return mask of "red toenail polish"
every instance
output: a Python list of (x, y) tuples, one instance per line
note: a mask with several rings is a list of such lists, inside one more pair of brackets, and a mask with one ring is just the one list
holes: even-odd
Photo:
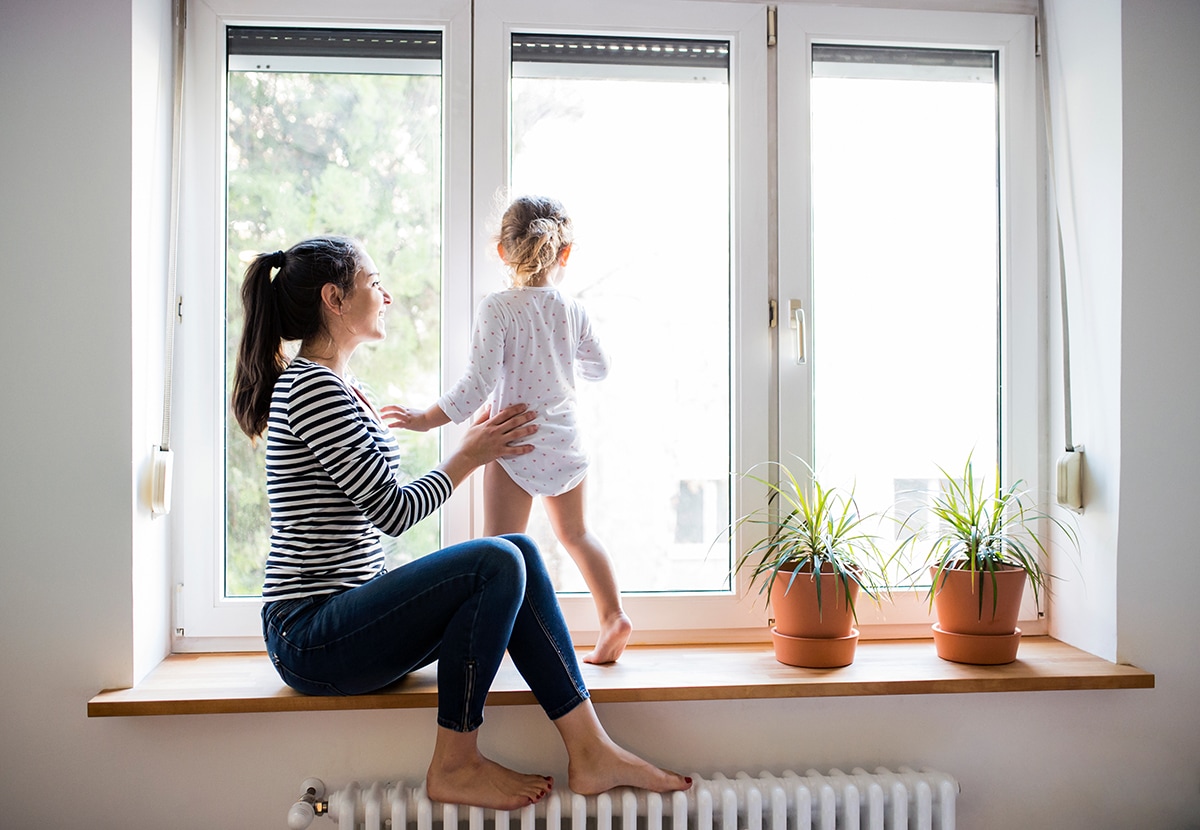
[(692, 778), (690, 777), (685, 777), (685, 780), (689, 785), (692, 784)]

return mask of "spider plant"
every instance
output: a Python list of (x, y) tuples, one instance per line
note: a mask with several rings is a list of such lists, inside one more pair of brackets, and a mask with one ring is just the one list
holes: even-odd
[[(786, 574), (785, 595), (801, 573), (833, 573), (849, 607), (853, 607), (850, 584), (857, 583), (861, 591), (875, 601), (888, 584), (883, 574), (886, 562), (877, 545), (877, 537), (863, 526), (874, 514), (860, 515), (852, 492), (845, 495), (835, 488), (824, 486), (815, 475), (810, 475), (812, 485), (808, 488), (784, 465), (778, 462), (766, 462), (778, 470), (779, 483), (748, 473), (742, 476), (765, 486), (768, 492), (767, 504), (737, 520), (733, 532), (748, 524), (762, 526), (765, 532), (738, 559), (736, 570), (750, 565), (751, 585), (763, 578), (759, 593), (768, 596), (777, 579)], [(821, 607), (821, 579), (815, 581), (818, 612)]]
[[(926, 510), (935, 518), (940, 529), (932, 535), (930, 546), (921, 565), (911, 576), (916, 577), (931, 568), (933, 572), (933, 581), (928, 594), (931, 607), (937, 587), (948, 569), (970, 570), (973, 581), (976, 574), (989, 574), (993, 589), (993, 614), (997, 600), (996, 571), (1008, 568), (1018, 568), (1026, 572), (1039, 612), (1042, 593), (1048, 591), (1051, 575), (1041, 566), (1049, 551), (1036, 527), (1044, 519), (1060, 530), (1071, 545), (1078, 550), (1078, 540), (1074, 529), (1062, 521), (1035, 507), (1022, 480), (1002, 489), (997, 474), (993, 488), (989, 491), (983, 478), (976, 480), (969, 454), (961, 478), (956, 479), (939, 466), (945, 482), (943, 490), (932, 496), (931, 503), (915, 512)], [(922, 536), (920, 528), (901, 544), (901, 550)], [(979, 591), (979, 610), (982, 615), (983, 591)], [(903, 523), (906, 527), (912, 519), (911, 514)]]

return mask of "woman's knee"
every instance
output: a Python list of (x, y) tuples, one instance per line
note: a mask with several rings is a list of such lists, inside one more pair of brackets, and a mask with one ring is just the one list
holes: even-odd
[(512, 534), (505, 534), (496, 538), (513, 546), (521, 555), (524, 560), (527, 561), (534, 557), (540, 557), (540, 553), (536, 543), (533, 538), (526, 534), (522, 533), (516, 533)]
[(479, 556), (481, 573), (485, 573), (491, 579), (505, 579), (513, 581), (516, 587), (523, 590), (526, 576), (528, 558), (520, 544), (508, 537), (485, 537), (469, 543), (475, 547)]
[(550, 576), (536, 542), (526, 534), (511, 534), (498, 538), (510, 542), (523, 558), (527, 586), (542, 586), (553, 592)]

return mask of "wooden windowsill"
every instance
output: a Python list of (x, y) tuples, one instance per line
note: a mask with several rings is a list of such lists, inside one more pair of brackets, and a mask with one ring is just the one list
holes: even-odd
[[(801, 669), (777, 663), (770, 644), (635, 646), (628, 649), (617, 664), (606, 666), (583, 665), (584, 676), (595, 702), (668, 701), (700, 700), (1154, 688), (1154, 675), (1135, 667), (1114, 664), (1048, 637), (1023, 637), (1016, 663), (999, 666), (970, 666), (939, 660), (930, 639), (860, 642), (853, 665), (838, 669)], [(300, 694), (283, 685), (264, 652), (184, 654), (171, 655), (134, 688), (102, 691), (88, 702), (89, 717), (420, 708), (436, 707), (436, 667), (425, 667), (383, 692), (349, 697), (319, 697)], [(488, 697), (488, 705), (531, 705), (536, 700), (510, 661), (506, 659)]]

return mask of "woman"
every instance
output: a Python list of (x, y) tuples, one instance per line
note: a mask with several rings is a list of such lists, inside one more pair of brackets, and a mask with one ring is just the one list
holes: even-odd
[[(613, 743), (596, 717), (550, 580), (533, 541), (522, 535), (478, 539), (432, 553), (392, 571), (385, 571), (379, 533), (397, 535), (436, 509), (479, 465), (531, 451), (520, 441), (535, 433), (534, 414), (521, 405), (478, 416), (459, 445), (437, 468), (404, 486), (396, 478), (399, 448), (388, 427), (389, 406), (377, 412), (347, 370), (357, 346), (385, 337), (384, 315), (391, 300), (369, 255), (352, 239), (331, 236), (304, 240), (286, 251), (260, 255), (248, 266), (242, 291), (246, 321), (235, 370), (232, 404), (239, 425), (253, 441), (266, 432), (268, 488), (272, 533), (263, 591), (263, 624), (268, 653), (286, 684), (307, 694), (359, 694), (381, 689), (420, 667), (438, 660), (437, 739), (425, 782), (431, 799), (508, 810), (540, 800), (554, 784), (551, 777), (519, 773), (483, 757), (476, 745), (485, 698), (506, 650), (559, 732), (568, 753), (568, 784), (576, 793), (593, 794), (624, 785), (664, 792), (688, 788), (691, 780), (652, 765)], [(284, 354), (285, 341), (299, 341), (299, 352), (289, 363)]]

